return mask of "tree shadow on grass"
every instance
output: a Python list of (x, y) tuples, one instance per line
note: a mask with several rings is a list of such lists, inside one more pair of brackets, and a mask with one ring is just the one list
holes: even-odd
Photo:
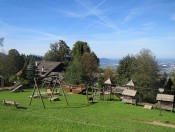
[(72, 103), (64, 106), (60, 106), (59, 108), (59, 106), (55, 107), (56, 106), (53, 107), (51, 106), (47, 107), (46, 105), (46, 109), (73, 109), (71, 108), (75, 109), (87, 107), (91, 107), (90, 106), (95, 104), (99, 102), (91, 102), (89, 103)]

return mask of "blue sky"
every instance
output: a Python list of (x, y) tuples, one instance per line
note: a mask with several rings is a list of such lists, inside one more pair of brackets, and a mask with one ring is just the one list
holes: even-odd
[(0, 37), (5, 37), (4, 47), (0, 48), (7, 52), (10, 49), (16, 49), (21, 53), (29, 54), (44, 55), (49, 49), (50, 43), (52, 43), (63, 39), (71, 49), (73, 45), (77, 40), (86, 41), (94, 52), (96, 53), (98, 57), (115, 58), (121, 58), (129, 54), (136, 54), (143, 48), (149, 49), (155, 54), (157, 58), (175, 58), (175, 0), (100, 0), (0, 0)]

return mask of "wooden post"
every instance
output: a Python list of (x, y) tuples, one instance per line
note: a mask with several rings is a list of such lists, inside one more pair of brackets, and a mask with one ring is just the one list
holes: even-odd
[(37, 89), (41, 100), (44, 108), (45, 108), (45, 104), (44, 103), (39, 89), (36, 81), (36, 78), (34, 78), (34, 84), (35, 82), (34, 87), (34, 88), (31, 99), (30, 100), (29, 106), (30, 105), (31, 105), (32, 100), (36, 89)]
[(67, 97), (66, 96), (63, 88), (61, 84), (61, 81), (58, 79), (60, 86), (61, 89), (64, 97), (66, 101), (67, 105), (68, 105)]
[(36, 88), (34, 84), (34, 87), (31, 98), (29, 103), (29, 107), (30, 106), (34, 95)]
[(112, 99), (111, 95), (112, 97), (112, 86), (110, 84), (109, 88), (110, 86), (110, 101)]
[[(55, 89), (57, 81), (57, 77), (55, 80), (55, 82), (53, 88), (51, 92), (49, 101), (51, 102), (52, 96), (53, 98), (53, 93)], [(52, 81), (52, 80), (51, 79), (51, 81)]]
[(45, 108), (45, 107), (41, 94), (38, 86), (36, 80), (36, 78), (34, 78), (35, 86), (37, 89), (41, 100), (44, 108)]

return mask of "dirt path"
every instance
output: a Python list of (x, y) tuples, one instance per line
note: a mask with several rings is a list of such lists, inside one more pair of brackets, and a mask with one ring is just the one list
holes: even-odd
[(175, 128), (175, 124), (167, 123), (162, 122), (158, 121), (148, 121), (136, 119), (129, 118), (129, 120), (131, 120), (144, 123), (151, 124), (155, 125), (168, 127)]
[(168, 127), (175, 128), (175, 125), (173, 124), (160, 122), (158, 121), (154, 121), (152, 122), (145, 122), (147, 123), (155, 125), (164, 126)]

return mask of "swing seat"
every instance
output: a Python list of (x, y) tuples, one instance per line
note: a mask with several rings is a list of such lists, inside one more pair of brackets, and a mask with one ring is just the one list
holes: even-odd
[[(33, 95), (33, 98), (39, 98), (39, 95)], [(32, 94), (31, 96), (28, 97), (31, 98), (32, 98)]]
[(57, 97), (53, 97), (49, 100), (54, 101), (58, 101), (61, 100)]
[(60, 93), (56, 91), (53, 91), (53, 94), (51, 89), (47, 89), (46, 92), (46, 94), (50, 95), (51, 94), (56, 95)]

